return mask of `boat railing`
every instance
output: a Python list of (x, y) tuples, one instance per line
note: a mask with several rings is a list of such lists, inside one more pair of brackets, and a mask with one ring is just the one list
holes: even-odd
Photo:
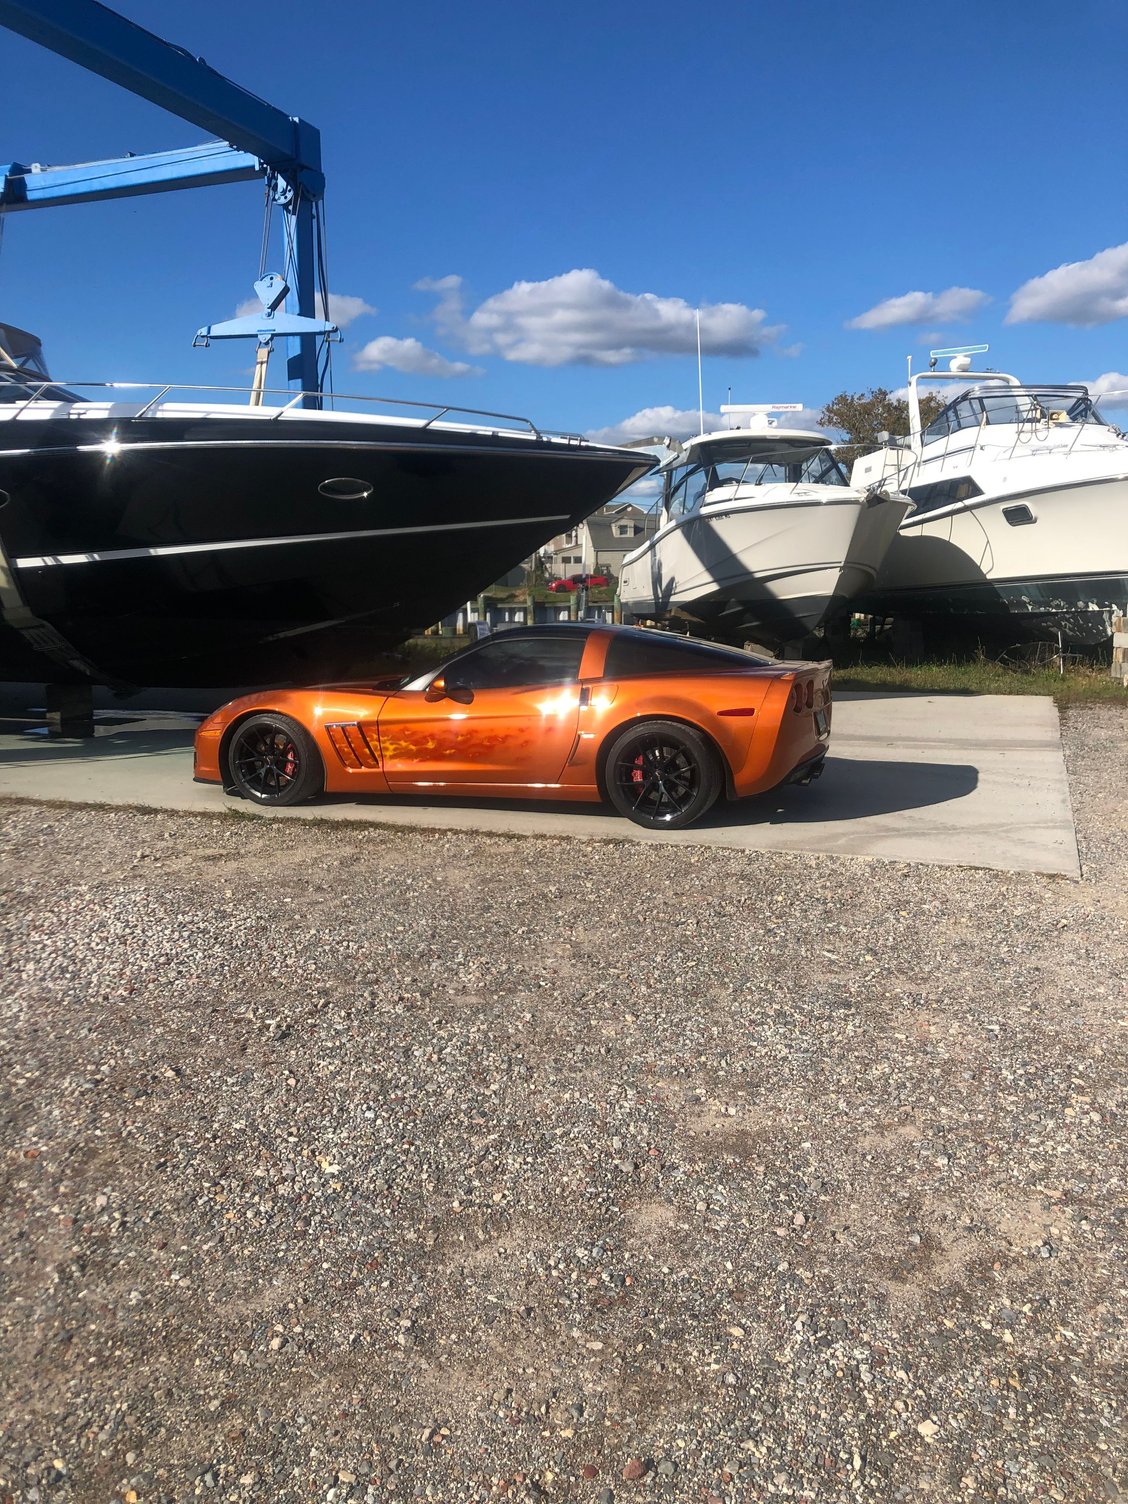
[(196, 402), (218, 397), (217, 406), (270, 422), (300, 413), (314, 416), (321, 411), (361, 416), (410, 417), (422, 430), (445, 421), (460, 427), (527, 434), (535, 439), (550, 438), (578, 444), (586, 442), (581, 435), (540, 430), (530, 419), (517, 415), (418, 400), (354, 394), (321, 394), (281, 389), (264, 389), (262, 404), (248, 404), (247, 388), (184, 383), (29, 381), (25, 373), (20, 373), (19, 390), (22, 400), (10, 416), (17, 419), (38, 402), (96, 403), (103, 394), (152, 393), (130, 417), (141, 417), (177, 400)]

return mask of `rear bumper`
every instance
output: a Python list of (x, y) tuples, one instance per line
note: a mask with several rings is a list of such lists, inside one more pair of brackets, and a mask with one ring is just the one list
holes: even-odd
[(827, 752), (826, 748), (822, 747), (815, 753), (798, 764), (782, 781), (781, 787), (792, 784), (807, 784), (821, 777), (824, 769)]

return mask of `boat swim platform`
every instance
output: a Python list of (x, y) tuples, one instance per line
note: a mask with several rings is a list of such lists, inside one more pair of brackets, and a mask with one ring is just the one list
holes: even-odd
[(252, 813), (261, 818), (373, 822), (389, 826), (590, 841), (609, 840), (749, 851), (793, 852), (1081, 877), (1057, 708), (1049, 697), (850, 693), (835, 695), (830, 749), (823, 778), (805, 787), (788, 786), (758, 798), (716, 805), (704, 820), (684, 831), (648, 832), (600, 805), (497, 801), (419, 796), (333, 798), (284, 810), (261, 810), (192, 779), (192, 737), (201, 717), (235, 692), (152, 690), (123, 702), (100, 690), (93, 739), (49, 739), (42, 724), (42, 686), (0, 684), (0, 798), (132, 806), (199, 814)]

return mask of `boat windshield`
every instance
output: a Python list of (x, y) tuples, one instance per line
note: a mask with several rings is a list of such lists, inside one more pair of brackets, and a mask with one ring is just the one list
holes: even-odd
[(1107, 426), (1087, 391), (1083, 387), (1017, 386), (1001, 384), (972, 388), (948, 404), (922, 433), (922, 443), (929, 444), (966, 428), (1001, 425), (1073, 425), (1086, 423)]
[(848, 486), (848, 478), (828, 445), (781, 446), (777, 449), (762, 445), (750, 457), (746, 440), (741, 444), (714, 447), (668, 472), (665, 505), (667, 515), (672, 517), (697, 510), (709, 494), (727, 486), (785, 484)]
[(77, 402), (81, 400), (76, 394), (61, 386), (42, 379), (24, 370), (0, 364), (0, 402), (4, 404), (37, 400), (49, 402)]

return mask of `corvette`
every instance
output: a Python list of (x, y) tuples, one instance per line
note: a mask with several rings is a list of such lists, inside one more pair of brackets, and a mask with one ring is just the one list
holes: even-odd
[(674, 830), (700, 820), (720, 797), (742, 798), (819, 776), (826, 755), (831, 721), (830, 662), (769, 662), (748, 653), (659, 631), (593, 622), (510, 629), (478, 642), (416, 678), (262, 692), (237, 698), (214, 712), (197, 730), (194, 777), (261, 806), (290, 806), (321, 795), (423, 794), (610, 803), (618, 812), (645, 827)]

